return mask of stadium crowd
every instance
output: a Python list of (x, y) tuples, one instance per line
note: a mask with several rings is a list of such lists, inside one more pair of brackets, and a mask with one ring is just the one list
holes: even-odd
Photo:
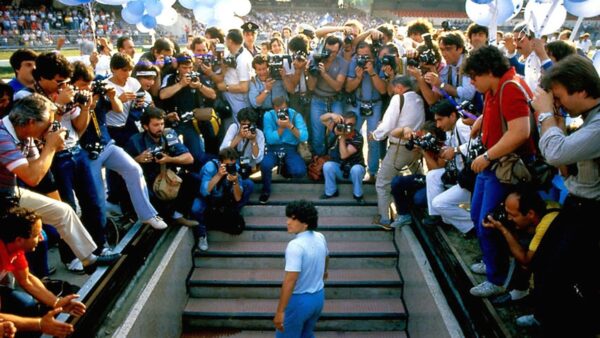
[[(23, 290), (0, 286), (2, 329), (6, 337), (25, 331), (65, 336), (74, 329), (53, 319), (60, 311), (82, 316), (86, 308), (72, 295), (57, 298), (39, 279), (48, 276), (47, 241), (60, 234), (61, 261), (74, 273), (91, 273), (97, 265), (110, 265), (120, 257), (107, 247), (106, 215), (127, 215), (159, 230), (176, 224), (193, 228), (198, 250), (209, 250), (207, 228), (226, 218), (229, 232), (240, 231), (241, 210), (248, 202), (256, 181), (262, 182), (259, 203), (269, 204), (273, 171), (287, 178), (309, 177), (324, 183), (322, 199), (338, 198), (337, 181), (350, 180), (356, 205), (364, 204), (363, 181), (375, 183), (378, 211), (374, 221), (387, 231), (413, 223), (412, 207), (427, 209), (424, 225), (449, 224), (479, 241), (483, 260), (470, 266), (473, 272), (486, 275), (486, 281), (469, 289), (473, 297), (504, 297), (514, 302), (532, 293), (535, 312), (518, 318), (517, 325), (540, 327), (546, 335), (592, 336), (598, 333), (597, 311), (598, 298), (599, 228), (592, 223), (599, 203), (600, 79), (590, 59), (567, 40), (545, 41), (522, 25), (502, 34), (500, 46), (488, 46), (488, 28), (471, 23), (466, 31), (435, 30), (425, 18), (408, 23), (405, 36), (399, 35), (399, 27), (361, 16), (345, 20), (338, 16), (326, 25), (299, 24), (316, 15), (309, 12), (293, 18), (264, 13), (255, 14), (242, 27), (225, 32), (214, 26), (195, 32), (184, 47), (164, 37), (156, 40), (151, 50), (137, 58), (131, 36), (101, 43), (101, 52), (108, 60), (107, 77), (97, 56), (71, 63), (59, 51), (39, 53), (27, 48), (16, 50), (10, 59), (16, 78), (0, 86), (0, 192), (3, 214), (0, 235), (0, 275), (13, 274)], [(34, 25), (84, 25), (76, 13), (62, 13), (62, 18), (42, 12), (4, 11), (3, 32), (32, 30)], [(271, 30), (266, 43), (258, 46), (257, 37), (261, 29)], [(111, 29), (114, 15), (99, 16)], [(513, 273), (508, 260), (511, 254), (518, 263)], [(533, 271), (534, 289), (529, 288)]]

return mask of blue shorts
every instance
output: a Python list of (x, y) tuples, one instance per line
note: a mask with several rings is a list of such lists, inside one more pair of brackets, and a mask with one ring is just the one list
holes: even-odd
[(315, 293), (293, 294), (285, 310), (284, 325), (284, 332), (276, 331), (275, 338), (313, 338), (315, 337), (313, 332), (324, 305), (324, 289)]

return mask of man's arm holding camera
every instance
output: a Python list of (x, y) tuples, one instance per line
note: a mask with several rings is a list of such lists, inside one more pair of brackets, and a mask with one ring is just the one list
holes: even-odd
[(230, 85), (227, 85), (223, 82), (221, 82), (217, 83), (217, 89), (223, 92), (238, 93), (244, 94), (249, 92), (249, 81), (240, 81), (239, 83)]
[(294, 73), (290, 74), (285, 74), (282, 76), (284, 85), (287, 92), (291, 94), (295, 93), (295, 90), (299, 83), (300, 83), (301, 77), (305, 76), (305, 72), (307, 65), (307, 61), (294, 60), (292, 63), (294, 69)]
[(177, 156), (171, 156), (166, 153), (163, 153), (163, 156), (159, 159), (155, 159), (155, 162), (159, 164), (169, 164), (169, 163), (177, 165), (187, 165), (192, 164), (194, 160), (192, 155), (188, 152), (183, 153)]
[(90, 121), (90, 110), (93, 105), (95, 105), (95, 99), (91, 94), (86, 104), (79, 107), (79, 113), (76, 117), (71, 120), (72, 125), (74, 129), (80, 137), (84, 132), (85, 132)]
[(341, 123), (344, 121), (342, 116), (334, 113), (324, 113), (320, 118), (321, 123), (326, 126), (329, 131), (333, 130), (336, 124)]
[[(178, 82), (170, 86), (162, 88), (160, 91), (159, 96), (161, 100), (165, 100), (170, 98), (172, 97), (178, 92), (191, 84), (191, 78), (187, 76), (181, 76), (181, 77)], [(175, 75), (170, 75), (173, 76)]]
[(231, 183), (233, 187), (232, 188), (233, 196), (235, 201), (238, 202), (241, 200), (243, 191), (242, 192), (241, 184), (239, 184), (239, 180), (238, 175), (236, 172), (235, 175), (227, 174), (226, 179)]
[(46, 134), (45, 139), (46, 142), (38, 158), (30, 161), (13, 169), (13, 173), (17, 175), (22, 181), (28, 185), (33, 187), (37, 186), (44, 177), (50, 168), (54, 156), (56, 152), (62, 150), (65, 146), (64, 142), (65, 132), (66, 130), (63, 128), (54, 132), (51, 131)]
[(348, 135), (344, 133), (336, 131), (335, 132), (339, 139), (339, 146), (340, 156), (342, 160), (345, 160), (357, 152), (357, 148), (353, 147), (355, 146), (350, 143), (347, 143), (348, 139)]
[(318, 28), (315, 32), (315, 36), (320, 39), (321, 38), (327, 37), (328, 35), (332, 33), (341, 32), (345, 34), (351, 34), (352, 32), (352, 27), (346, 26), (326, 26)]
[(522, 247), (517, 239), (512, 232), (507, 229), (502, 223), (492, 218), (492, 216), (488, 216), (483, 219), (482, 224), (485, 228), (496, 229), (502, 234), (505, 239), (512, 254), (520, 265), (527, 266), (530, 264), (535, 252), (534, 251), (530, 251)]
[[(258, 84), (254, 82), (250, 85), (249, 98), (251, 103), (253, 107), (257, 108), (261, 106), (265, 101), (270, 94), (275, 83), (275, 80), (268, 78), (264, 83), (264, 89), (259, 92), (258, 88)], [(257, 81), (259, 80), (254, 80)]]
[(343, 87), (344, 83), (346, 79), (346, 73), (344, 72), (339, 72), (334, 79), (332, 76), (330, 76), (325, 67), (325, 64), (321, 62), (321, 63), (318, 64), (319, 73), (322, 79), (332, 88), (337, 92), (341, 91)]
[(426, 81), (419, 68), (411, 66), (407, 66), (407, 71), (410, 75), (414, 77), (418, 86), (420, 93), (428, 104), (431, 105), (438, 101), (440, 98), (432, 89)]

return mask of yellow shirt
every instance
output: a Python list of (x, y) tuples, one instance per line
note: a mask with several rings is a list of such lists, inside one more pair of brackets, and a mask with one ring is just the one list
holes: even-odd
[[(558, 215), (560, 211), (554, 211), (548, 213), (542, 218), (540, 222), (536, 227), (534, 236), (531, 241), (529, 245), (529, 251), (535, 252), (537, 249), (542, 239), (550, 225)], [(560, 205), (557, 203), (552, 201), (547, 203), (547, 209), (552, 209), (560, 208)]]

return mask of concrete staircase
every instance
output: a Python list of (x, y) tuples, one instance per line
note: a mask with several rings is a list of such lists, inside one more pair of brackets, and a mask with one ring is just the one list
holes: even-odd
[(194, 254), (194, 265), (187, 282), (189, 298), (183, 313), (183, 337), (273, 337), (275, 331), (272, 321), (277, 304), (284, 272), (284, 253), (287, 243), (294, 237), (286, 232), (285, 204), (296, 199), (312, 200), (317, 206), (319, 213), (319, 225), (317, 230), (325, 235), (330, 252), (329, 278), (325, 284), (326, 301), (324, 309), (317, 326), (317, 337), (381, 337), (406, 337), (408, 315), (403, 298), (403, 282), (398, 266), (398, 251), (393, 240), (394, 232), (388, 232), (371, 223), (376, 211), (376, 198), (374, 186), (365, 184), (365, 204), (359, 205), (352, 197), (352, 188), (350, 184), (339, 184), (340, 196), (332, 199), (318, 200), (323, 191), (323, 184), (316, 184), (306, 181), (293, 182), (274, 182), (271, 197), (267, 205), (259, 205), (260, 184), (256, 184), (250, 205), (243, 210), (247, 226), (243, 234), (234, 236), (219, 232), (209, 232), (209, 251)]

